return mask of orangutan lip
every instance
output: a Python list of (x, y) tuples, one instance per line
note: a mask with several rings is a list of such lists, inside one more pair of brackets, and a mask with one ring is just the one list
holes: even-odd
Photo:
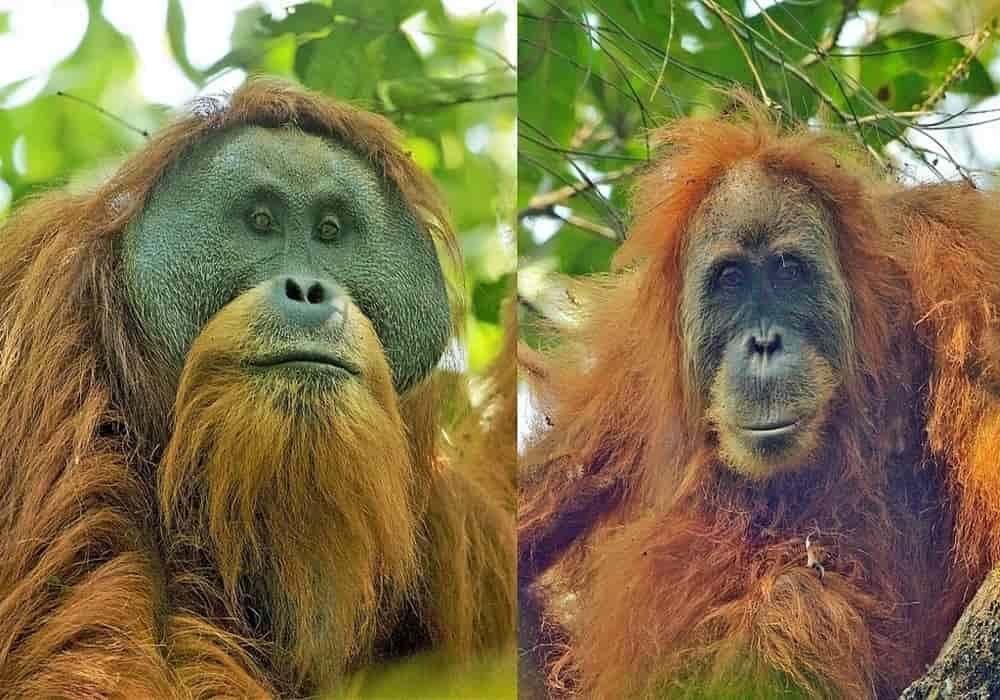
[(333, 355), (315, 351), (290, 351), (255, 360), (252, 364), (267, 367), (288, 364), (323, 365), (340, 369), (356, 376), (361, 374), (360, 369), (353, 364)]
[(784, 435), (792, 432), (797, 428), (802, 419), (794, 419), (796, 420), (754, 425), (740, 426), (741, 430), (756, 436), (775, 436)]

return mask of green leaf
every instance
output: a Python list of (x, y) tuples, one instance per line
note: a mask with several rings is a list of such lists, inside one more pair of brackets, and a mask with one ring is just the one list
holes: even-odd
[(421, 137), (410, 137), (405, 141), (406, 148), (410, 153), (413, 159), (421, 169), (428, 171), (433, 171), (438, 165), (440, 161), (440, 155), (438, 147), (436, 143), (429, 139)]
[(872, 10), (885, 16), (909, 0), (859, 0), (858, 9)]
[(256, 46), (251, 47), (237, 48), (229, 52), (214, 63), (204, 70), (204, 75), (209, 78), (213, 77), (225, 70), (229, 68), (251, 68), (264, 54), (264, 49)]
[(230, 43), (233, 49), (254, 46), (260, 43), (264, 19), (269, 17), (268, 13), (259, 5), (253, 4), (236, 13), (233, 29), (230, 35)]
[(393, 67), (392, 74), (392, 80), (404, 79), (410, 77), (423, 75), (425, 71), (423, 59), (413, 46), (408, 36), (401, 31), (391, 31), (378, 39), (373, 50), (378, 51), (381, 55), (385, 64)]
[(511, 286), (510, 274), (493, 281), (480, 280), (474, 287), (472, 295), (472, 307), (473, 313), (478, 320), (495, 324), (499, 323), (501, 306), (504, 300), (509, 293)]
[(797, 3), (779, 2), (746, 21), (762, 37), (767, 38), (786, 59), (794, 62), (813, 52), (814, 48), (828, 36), (838, 19), (841, 11), (840, 2), (813, 2)]
[(617, 250), (618, 243), (570, 225), (564, 225), (560, 231), (542, 246), (539, 251), (541, 256), (554, 255), (558, 262), (558, 271), (566, 274), (577, 275), (608, 271), (612, 257)]
[(978, 58), (973, 58), (968, 67), (968, 72), (966, 76), (953, 85), (952, 90), (958, 92), (985, 97), (994, 95), (997, 91), (991, 77), (986, 69)]
[(428, 0), (395, 0), (394, 2), (386, 4), (389, 6), (380, 8), (383, 11), (390, 10), (397, 25), (403, 22), (414, 15), (429, 8), (429, 6), (436, 5), (439, 3), (428, 2)]
[(444, 78), (435, 79), (416, 75), (405, 78), (405, 73), (403, 80), (383, 81), (380, 92), (384, 109), (402, 112), (416, 112), (425, 110), (428, 105), (456, 103), (483, 95), (511, 92), (511, 88), (505, 85), (493, 86), (475, 80)]
[(894, 77), (888, 82), (876, 96), (890, 111), (907, 111), (918, 107), (929, 94), (930, 84), (926, 77), (914, 71), (910, 71)]
[(371, 37), (349, 24), (335, 24), (329, 34), (324, 38), (311, 41), (300, 47), (296, 55), (295, 70), (305, 85), (342, 99), (370, 98), (380, 73), (381, 61), (367, 51), (367, 42)]
[(183, 9), (179, 0), (168, 0), (167, 15), (167, 32), (170, 49), (178, 66), (189, 80), (199, 86), (203, 85), (205, 76), (191, 64), (187, 55), (185, 39), (186, 30)]
[(518, 103), (519, 117), (557, 143), (566, 145), (575, 130), (575, 102), (578, 86), (578, 73), (574, 65), (578, 57), (578, 44), (586, 40), (576, 25), (566, 21), (566, 15), (554, 7), (542, 20), (526, 20), (519, 24)]
[(915, 70), (931, 74), (942, 74), (948, 70), (950, 64), (961, 59), (966, 52), (962, 44), (954, 39), (943, 40), (935, 35), (912, 31), (903, 31), (883, 37), (874, 46), (881, 45), (888, 49), (897, 51), (897, 56)]
[[(903, 105), (898, 109), (911, 109), (914, 103), (904, 104), (905, 99), (912, 98), (917, 81), (911, 76), (916, 73), (925, 79), (925, 89), (928, 93), (949, 78), (958, 63), (967, 57), (967, 50), (959, 41), (952, 39), (943, 40), (933, 35), (919, 32), (903, 31), (886, 36), (871, 44), (866, 50), (893, 52), (880, 55), (864, 56), (861, 61), (861, 79), (866, 88), (884, 104)], [(951, 90), (977, 95), (992, 95), (996, 91), (992, 80), (980, 61), (974, 58), (969, 64), (968, 73), (964, 78), (952, 85)], [(915, 102), (922, 102), (926, 97), (926, 93)]]
[[(518, 10), (523, 13), (537, 16), (544, 15), (550, 6), (545, 0), (520, 0), (518, 4)], [(518, 30), (520, 31), (521, 27), (519, 22)]]
[(288, 8), (286, 17), (276, 21), (268, 15), (261, 17), (260, 24), (264, 31), (273, 36), (278, 36), (285, 33), (302, 34), (308, 34), (326, 29), (333, 21), (333, 14), (330, 8), (314, 3), (306, 3), (298, 5), (294, 5)]
[(78, 97), (96, 101), (100, 99), (106, 87), (127, 84), (134, 74), (137, 61), (131, 42), (107, 21), (98, 4), (92, 5), (86, 32), (80, 44), (71, 56), (59, 64), (53, 73), (47, 86), (47, 91), (68, 90)]
[(332, 7), (334, 13), (338, 16), (357, 19), (361, 19), (367, 16), (376, 16), (381, 8), (368, 0), (334, 0)]
[(644, 14), (640, 5), (637, 0), (629, 0), (629, 3), (633, 12), (636, 16), (641, 23), (644, 19)]

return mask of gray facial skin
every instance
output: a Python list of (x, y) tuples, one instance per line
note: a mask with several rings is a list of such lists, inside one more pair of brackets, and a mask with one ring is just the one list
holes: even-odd
[(428, 374), (442, 355), (452, 327), (442, 270), (432, 241), (422, 230), (395, 187), (385, 182), (356, 154), (333, 142), (289, 128), (244, 127), (214, 136), (181, 159), (156, 186), (142, 214), (125, 232), (122, 253), (127, 298), (152, 342), (161, 345), (161, 354), (178, 375), (191, 344), (209, 319), (242, 292), (278, 275), (293, 275), (336, 285), (347, 292), (374, 325), (392, 370), (397, 391), (402, 392)]
[(790, 181), (781, 182), (750, 164), (730, 170), (693, 218), (685, 259), (682, 310), (686, 354), (730, 465), (748, 473), (765, 474), (778, 466), (786, 469), (806, 460), (821, 441), (817, 436), (853, 351), (850, 296), (838, 260), (834, 228), (826, 212), (805, 187)]

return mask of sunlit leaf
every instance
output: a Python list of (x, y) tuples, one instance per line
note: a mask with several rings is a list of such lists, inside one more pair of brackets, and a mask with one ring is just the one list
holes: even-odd
[(185, 40), (185, 20), (180, 0), (168, 0), (167, 13), (167, 32), (170, 48), (177, 65), (191, 81), (198, 85), (203, 84), (204, 75), (192, 65), (188, 59)]
[(510, 291), (511, 281), (508, 274), (496, 280), (480, 280), (473, 289), (472, 298), (472, 310), (477, 319), (495, 324), (499, 323), (500, 309), (504, 300)]
[(262, 29), (271, 35), (275, 36), (286, 33), (305, 34), (322, 30), (329, 26), (333, 20), (333, 14), (330, 8), (314, 3), (305, 3), (289, 7), (286, 16), (279, 20), (275, 20), (268, 15), (262, 15), (260, 22)]
[(545, 138), (556, 144), (566, 144), (574, 128), (575, 99), (580, 75), (575, 64), (578, 44), (585, 39), (573, 24), (562, 21), (565, 17), (561, 11), (554, 8), (541, 20), (522, 21), (519, 25), (518, 93), (520, 118), (527, 122)]
[(353, 99), (371, 95), (378, 75), (378, 63), (366, 51), (369, 37), (348, 24), (335, 24), (327, 36), (309, 42), (299, 48), (296, 58), (295, 71), (307, 86), (344, 99)]

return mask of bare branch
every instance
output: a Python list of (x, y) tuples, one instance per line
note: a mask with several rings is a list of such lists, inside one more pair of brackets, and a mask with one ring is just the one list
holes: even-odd
[(424, 112), (453, 107), (465, 104), (499, 100), (513, 98), (517, 98), (517, 91), (465, 97), (455, 99), (416, 105), (402, 109), (384, 110), (382, 114), (408, 114)]
[(763, 81), (751, 56), (745, 46), (743, 40), (736, 31), (732, 23), (732, 18), (725, 12), (712, 0), (702, 0), (702, 4), (706, 6), (717, 15), (726, 27), (743, 56), (753, 77), (765, 106), (772, 107), (775, 103), (769, 96), (767, 92)]
[(80, 103), (93, 109), (106, 117), (115, 121), (128, 129), (141, 135), (146, 138), (150, 138), (150, 133), (146, 130), (140, 128), (128, 122), (121, 117), (112, 113), (93, 102), (60, 90), (55, 93), (58, 97), (64, 97)]
[(637, 165), (609, 172), (598, 178), (587, 181), (582, 181), (533, 197), (529, 202), (528, 206), (518, 212), (518, 219), (534, 216), (548, 214), (553, 207), (565, 203), (575, 196), (603, 184), (608, 184), (628, 176), (635, 172)]

